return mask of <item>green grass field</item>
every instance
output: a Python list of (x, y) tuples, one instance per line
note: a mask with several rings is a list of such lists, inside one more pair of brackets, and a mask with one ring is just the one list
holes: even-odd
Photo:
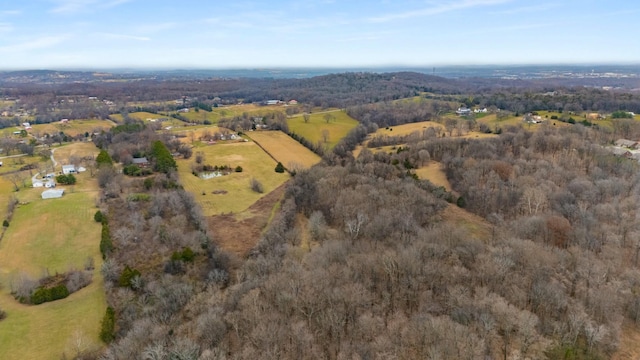
[(290, 170), (297, 168), (308, 168), (322, 161), (320, 157), (281, 131), (254, 131), (247, 134), (251, 139), (258, 143), (268, 152), (286, 167)]
[[(358, 125), (358, 121), (348, 116), (344, 111), (333, 111), (318, 113), (314, 113), (310, 114), (310, 118), (308, 123), (304, 123), (304, 118), (302, 114), (291, 117), (287, 121), (290, 132), (295, 133), (302, 136), (313, 143), (323, 142), (323, 129), (328, 131), (328, 137), (327, 146), (331, 149), (343, 138), (347, 135), (347, 133)], [(334, 117), (328, 124), (324, 118), (327, 113)]]
[[(259, 199), (289, 179), (290, 175), (286, 173), (276, 173), (274, 169), (277, 163), (253, 142), (237, 142), (233, 143), (198, 147), (194, 149), (194, 157), (187, 160), (181, 159), (177, 160), (180, 179), (185, 189), (192, 193), (202, 208), (205, 216), (232, 212), (237, 213), (245, 210)], [(234, 172), (229, 175), (206, 180), (198, 178), (191, 173), (191, 166), (194, 162), (195, 152), (202, 151), (205, 156), (205, 163), (212, 165), (228, 165), (234, 168), (239, 165), (243, 168), (243, 172), (239, 173)], [(251, 190), (249, 183), (251, 178), (255, 178), (263, 184), (264, 193), (260, 194)], [(227, 194), (211, 194), (217, 190), (226, 190)], [(207, 195), (202, 195), (203, 191)]]
[(0, 168), (0, 175), (15, 171), (27, 165), (32, 164), (36, 164), (44, 162), (44, 159), (40, 156), (36, 155), (34, 156), (23, 156), (4, 158), (6, 157), (1, 157), (2, 165)]
[[(46, 124), (33, 124), (30, 133), (37, 136), (41, 136), (46, 133), (51, 134), (56, 134), (62, 132), (70, 136), (75, 136), (79, 134), (91, 133), (95, 131), (106, 130), (116, 125), (111, 120), (86, 119), (88, 120), (71, 120), (66, 124), (62, 124), (57, 122)], [(10, 127), (1, 130), (2, 136), (14, 137), (13, 132), (22, 130), (22, 127)]]
[[(156, 119), (161, 118), (166, 116), (158, 114), (147, 112), (134, 112), (127, 115), (131, 118), (147, 122), (148, 119)], [(123, 121), (123, 116), (120, 114), (111, 114), (109, 117), (114, 121), (119, 123)]]
[[(541, 127), (541, 124), (528, 124), (523, 121), (523, 116), (511, 116), (501, 119), (497, 119), (496, 114), (486, 114), (485, 116), (476, 119), (478, 123), (487, 124), (493, 131), (496, 127), (500, 127), (504, 129), (505, 126), (521, 126), (528, 130), (534, 131)], [(563, 126), (571, 126), (571, 124), (562, 122), (559, 120), (552, 120), (551, 116), (555, 115), (559, 117), (563, 114), (550, 111), (537, 111), (538, 115), (542, 117), (542, 120), (548, 123), (552, 126)], [(578, 114), (571, 116), (578, 122), (584, 119), (583, 115)]]
[(190, 111), (187, 113), (180, 113), (180, 115), (188, 119), (192, 122), (202, 124), (206, 119), (213, 124), (217, 123), (221, 117), (220, 113), (216, 111), (210, 112), (200, 109), (196, 112), (194, 108), (190, 108)]
[[(77, 343), (81, 349), (101, 346), (98, 337), (100, 323), (106, 304), (100, 271), (101, 259), (99, 251), (100, 225), (93, 221), (94, 200), (97, 193), (95, 185), (87, 184), (81, 187), (68, 188), (63, 198), (43, 200), (39, 197), (42, 189), (27, 189), (14, 193), (20, 201), (29, 203), (17, 207), (12, 221), (0, 245), (0, 307), (7, 312), (7, 318), (0, 323), (0, 359), (60, 359), (63, 352), (70, 356), (75, 353)], [(36, 306), (21, 305), (9, 294), (11, 281), (17, 274), (24, 272), (34, 277), (40, 277), (46, 269), (50, 274), (67, 271), (70, 267), (81, 268), (89, 256), (96, 261), (92, 284), (65, 299)], [(82, 175), (80, 181), (94, 181)]]

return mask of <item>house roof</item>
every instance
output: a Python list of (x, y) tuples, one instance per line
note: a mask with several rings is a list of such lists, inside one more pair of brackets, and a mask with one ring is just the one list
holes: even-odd
[(148, 159), (146, 157), (143, 157), (139, 158), (133, 158), (132, 161), (133, 164), (144, 164), (148, 163)]
[(62, 165), (62, 169), (65, 170), (65, 169), (68, 170), (75, 170), (75, 165)]
[(625, 147), (629, 147), (629, 148), (634, 146), (638, 143), (636, 142), (631, 140), (623, 139), (619, 139), (614, 143), (618, 146)]

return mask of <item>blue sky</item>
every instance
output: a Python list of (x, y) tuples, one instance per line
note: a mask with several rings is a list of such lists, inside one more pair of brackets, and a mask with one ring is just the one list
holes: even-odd
[(227, 68), (415, 66), (505, 64), (640, 63), (639, 29), (636, 24), (640, 15), (640, 3), (620, 0), (369, 0), (248, 1), (140, 0), (0, 0), (0, 69), (137, 68)]

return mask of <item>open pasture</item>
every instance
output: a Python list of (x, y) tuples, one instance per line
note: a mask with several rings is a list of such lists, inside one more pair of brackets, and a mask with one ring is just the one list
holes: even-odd
[[(128, 117), (138, 120), (142, 121), (147, 122), (151, 119), (157, 119), (162, 118), (167, 116), (148, 112), (134, 112), (128, 114)], [(114, 121), (120, 124), (123, 120), (123, 116), (120, 114), (112, 114), (108, 117), (110, 118)]]
[(415, 170), (416, 175), (421, 179), (429, 180), (433, 185), (444, 187), (447, 191), (451, 191), (451, 186), (444, 172), (441, 167), (440, 163), (435, 161), (431, 161), (426, 165), (419, 168)]
[(254, 131), (247, 134), (250, 138), (261, 146), (272, 156), (290, 170), (303, 168), (306, 169), (322, 161), (320, 157), (281, 131)]
[(445, 128), (442, 124), (436, 122), (430, 121), (425, 121), (423, 122), (411, 123), (388, 127), (389, 128), (380, 128), (370, 137), (383, 136), (402, 136), (411, 134), (417, 132), (421, 133), (421, 132), (425, 131), (430, 127), (442, 129), (443, 132)]
[(58, 122), (47, 124), (38, 124), (33, 126), (32, 134), (36, 134), (37, 132), (53, 134), (63, 132), (70, 136), (75, 136), (79, 134), (91, 133), (109, 129), (115, 125), (114, 121), (106, 120), (91, 119), (89, 120), (69, 120), (68, 123), (64, 124)]
[[(310, 114), (308, 123), (304, 121), (304, 116), (301, 114), (288, 118), (287, 122), (290, 132), (295, 133), (315, 144), (319, 142), (325, 143), (324, 135), (326, 129), (327, 138), (326, 145), (331, 149), (354, 128), (358, 125), (358, 121), (350, 117), (345, 112), (338, 110), (332, 110)], [(330, 120), (327, 122), (325, 115), (331, 116)]]
[(179, 140), (183, 142), (188, 144), (197, 145), (201, 142), (203, 137), (217, 133), (225, 132), (230, 133), (235, 133), (228, 129), (219, 127), (216, 125), (194, 125), (196, 126), (178, 127), (174, 127), (168, 131), (175, 135), (179, 136)]
[[(65, 194), (61, 199), (42, 200), (39, 196), (41, 189), (27, 189), (14, 193), (23, 204), (16, 208), (13, 219), (0, 245), (0, 307), (7, 312), (7, 318), (0, 324), (0, 359), (60, 359), (65, 352), (68, 356), (76, 353), (78, 349), (85, 350), (102, 346), (97, 336), (106, 304), (100, 271), (102, 261), (99, 250), (100, 225), (93, 221), (94, 201), (97, 191), (75, 191), (67, 186)], [(94, 258), (93, 283), (64, 299), (35, 306), (20, 305), (10, 294), (11, 282), (24, 272), (34, 277), (42, 276), (45, 270), (52, 274), (66, 271), (72, 267), (82, 269), (88, 257)]]
[[(177, 159), (178, 171), (181, 182), (186, 190), (191, 192), (202, 208), (204, 215), (208, 216), (232, 212), (236, 213), (244, 211), (261, 198), (289, 179), (290, 175), (286, 173), (275, 173), (276, 162), (257, 145), (252, 142), (238, 142), (234, 143), (224, 143), (196, 148), (192, 159)], [(243, 172), (233, 172), (228, 175), (207, 179), (202, 179), (192, 174), (192, 165), (195, 161), (195, 152), (202, 152), (204, 156), (204, 163), (214, 166), (227, 165), (234, 169), (238, 166), (242, 166)], [(250, 185), (250, 178), (256, 178), (263, 186), (264, 192), (258, 193), (251, 190)], [(212, 192), (224, 192), (216, 194)]]
[[(523, 121), (523, 116), (514, 116), (512, 115), (504, 118), (498, 119), (495, 114), (489, 114), (477, 119), (478, 124), (486, 124), (491, 130), (495, 130), (497, 128), (501, 128), (504, 130), (505, 127), (510, 126), (522, 127), (531, 131), (536, 131), (546, 123), (551, 126), (562, 127), (570, 126), (573, 124), (565, 123), (559, 120), (550, 119), (552, 115), (561, 116), (561, 114), (550, 112), (541, 111), (537, 114), (542, 117), (543, 123), (533, 124), (528, 124)], [(573, 115), (572, 117), (578, 122), (584, 120), (584, 117), (580, 115)]]
[[(36, 155), (32, 156), (24, 155), (17, 155), (19, 156), (3, 157), (5, 156), (0, 157), (0, 161), (2, 162), (2, 166), (0, 168), (0, 175), (9, 173), (13, 173), (26, 166), (34, 164), (40, 164), (46, 161), (40, 156)], [(26, 173), (30, 172), (27, 169)]]
[(54, 151), (54, 158), (59, 165), (66, 164), (70, 164), (70, 160), (74, 158), (95, 157), (99, 154), (99, 149), (91, 142), (75, 142), (70, 144), (55, 148)]
[[(62, 132), (69, 136), (75, 136), (79, 134), (91, 133), (102, 130), (107, 130), (116, 125), (111, 120), (85, 119), (86, 120), (70, 120), (66, 123), (55, 122), (47, 124), (32, 124), (32, 128), (29, 132), (33, 135), (39, 137), (45, 134), (56, 134)], [(18, 126), (2, 129), (2, 136), (13, 136), (14, 132), (23, 130), (23, 128)]]

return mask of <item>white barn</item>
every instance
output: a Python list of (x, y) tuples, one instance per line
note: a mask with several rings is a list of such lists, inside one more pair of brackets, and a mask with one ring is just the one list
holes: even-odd
[(50, 199), (63, 197), (62, 196), (65, 190), (61, 189), (50, 189), (42, 192), (42, 199)]

